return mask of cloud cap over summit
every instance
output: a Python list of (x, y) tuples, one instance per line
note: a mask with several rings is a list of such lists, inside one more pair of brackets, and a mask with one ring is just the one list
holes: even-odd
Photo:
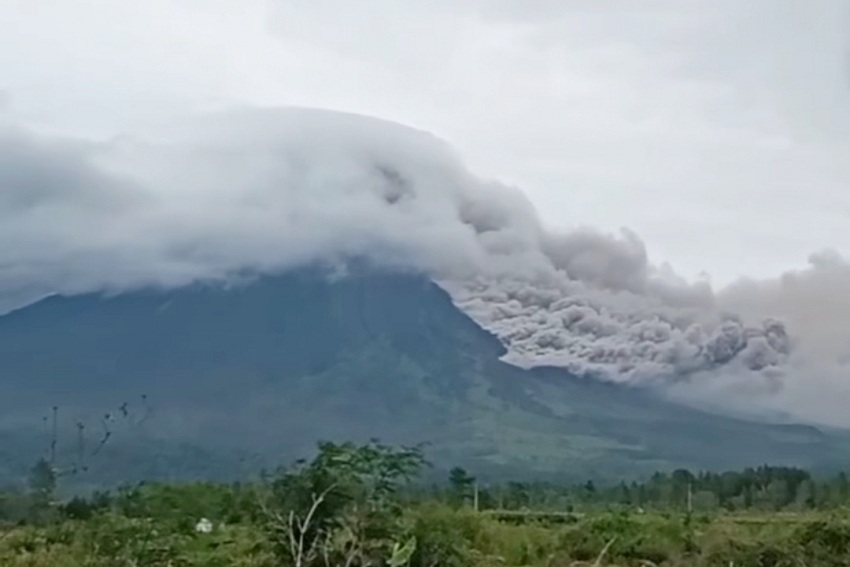
[[(98, 290), (119, 291), (145, 285), (177, 286), (200, 279), (223, 278), (245, 272), (271, 273), (315, 261), (335, 262), (362, 255), (389, 266), (424, 271), (441, 284), (474, 320), (497, 334), (508, 348), (507, 360), (524, 366), (555, 365), (608, 380), (661, 384), (676, 383), (743, 384), (769, 405), (788, 382), (813, 380), (800, 365), (834, 369), (843, 364), (843, 340), (832, 340), (826, 350), (818, 331), (849, 312), (843, 285), (849, 278), (844, 260), (815, 261), (810, 269), (775, 282), (746, 282), (716, 293), (706, 282), (685, 282), (670, 267), (653, 265), (641, 238), (627, 229), (610, 236), (585, 227), (558, 234), (543, 227), (536, 212), (521, 190), (474, 175), (449, 145), (428, 133), (377, 119), (313, 109), (242, 108), (190, 116), (167, 128), (96, 142), (39, 135), (7, 124), (0, 133), (0, 266), (0, 292), (8, 307), (39, 294)], [(819, 290), (845, 298), (837, 310), (821, 314), (823, 327), (805, 316), (826, 298), (807, 290)]]

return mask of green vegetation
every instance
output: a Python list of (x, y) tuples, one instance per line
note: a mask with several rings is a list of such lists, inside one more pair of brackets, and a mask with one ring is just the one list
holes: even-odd
[(850, 566), (850, 484), (845, 474), (818, 480), (799, 468), (765, 467), (721, 474), (678, 471), (657, 474), (643, 482), (598, 485), (591, 481), (573, 484), (514, 482), (484, 486), (468, 471), (455, 466), (440, 483), (425, 483), (421, 474), (428, 468), (421, 447), (394, 447), (372, 442), (363, 445), (322, 443), (312, 460), (302, 460), (251, 483), (140, 484), (59, 501), (56, 473), (45, 460), (32, 467), (26, 487), (14, 487), (0, 493), (0, 564), (5, 566), (98, 567), (139, 566), (386, 566), (394, 567), (562, 565), (800, 566)]

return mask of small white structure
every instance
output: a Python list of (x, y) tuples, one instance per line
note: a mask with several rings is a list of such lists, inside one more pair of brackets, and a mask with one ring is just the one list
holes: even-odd
[(196, 525), (195, 529), (197, 533), (203, 533), (207, 534), (213, 532), (213, 525), (211, 521), (205, 518), (201, 518)]

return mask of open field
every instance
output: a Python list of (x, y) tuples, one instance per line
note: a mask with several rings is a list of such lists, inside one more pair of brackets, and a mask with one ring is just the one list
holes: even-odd
[[(467, 509), (454, 509), (442, 504), (428, 503), (405, 509), (404, 521), (409, 524), (408, 535), (416, 538), (418, 548), (409, 559), (410, 565), (507, 566), (604, 565), (749, 566), (850, 565), (850, 511), (774, 515), (720, 515), (695, 519), (691, 528), (684, 525), (682, 518), (659, 513), (599, 512), (590, 514), (569, 525), (553, 525), (537, 520), (519, 524), (507, 524)], [(7, 566), (54, 567), (111, 566), (240, 566), (265, 567), (296, 564), (276, 551), (276, 542), (263, 525), (247, 520), (221, 526), (220, 521), (211, 533), (196, 533), (194, 517), (137, 517), (113, 511), (101, 512), (85, 520), (64, 520), (50, 525), (6, 528), (0, 536), (0, 564)]]

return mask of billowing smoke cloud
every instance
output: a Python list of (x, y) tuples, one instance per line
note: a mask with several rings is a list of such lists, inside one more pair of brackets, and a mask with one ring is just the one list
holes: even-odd
[(519, 190), (473, 176), (449, 146), (429, 134), (382, 121), (351, 115), (303, 109), (243, 109), (191, 118), (165, 130), (98, 143), (44, 138), (5, 125), (0, 132), (0, 289), (5, 309), (50, 292), (117, 291), (144, 285), (176, 286), (200, 279), (223, 278), (242, 272), (274, 272), (314, 260), (366, 256), (388, 265), (424, 270), (446, 288), (464, 311), (507, 344), (509, 361), (523, 366), (554, 365), (609, 380), (643, 383), (703, 383), (717, 377), (773, 394), (813, 359), (841, 366), (846, 360), (843, 325), (850, 310), (850, 268), (839, 257), (817, 256), (809, 270), (771, 282), (743, 282), (716, 294), (706, 282), (690, 283), (650, 263), (644, 243), (630, 231), (608, 236), (583, 227), (565, 235), (544, 230), (533, 207)]

